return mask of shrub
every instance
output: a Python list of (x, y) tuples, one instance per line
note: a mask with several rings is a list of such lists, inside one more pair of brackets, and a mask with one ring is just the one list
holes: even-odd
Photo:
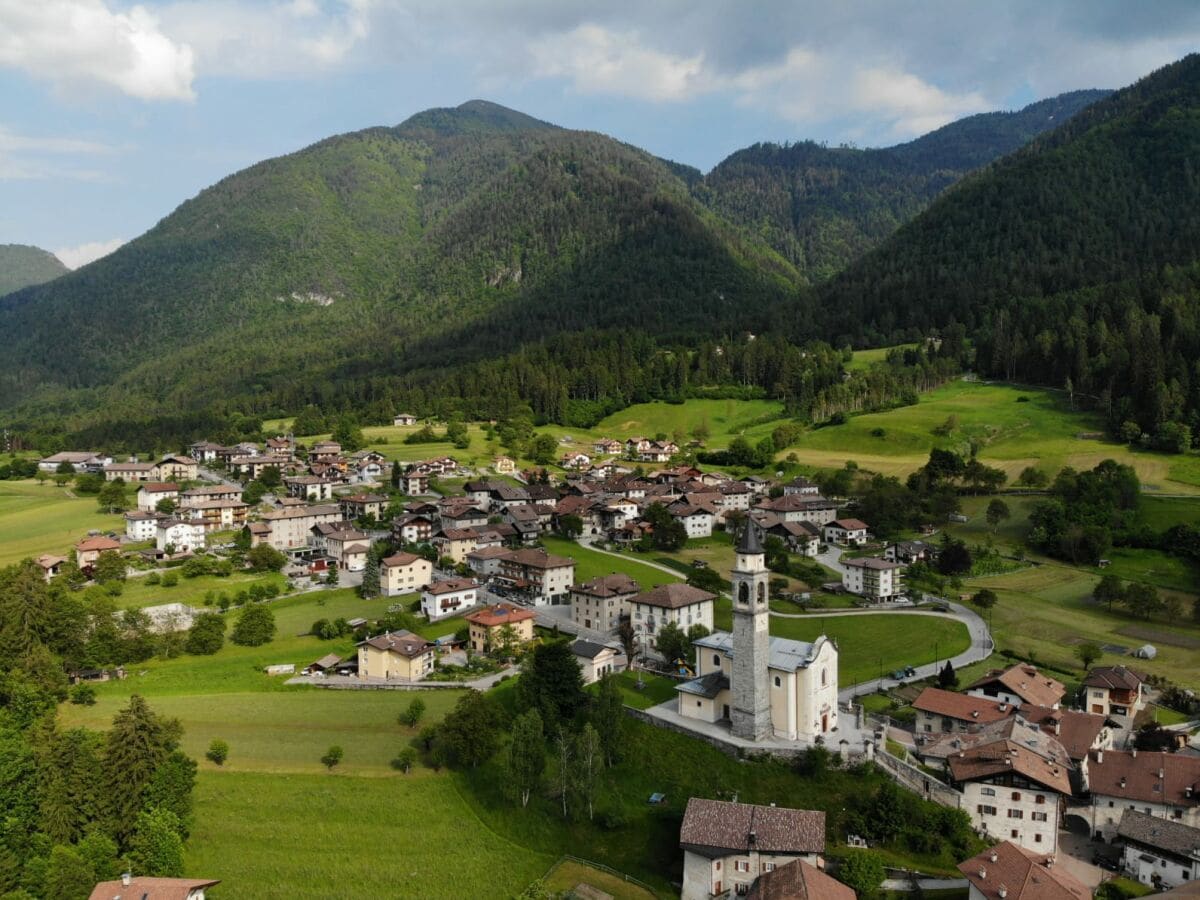
[(166, 587), (173, 587), (177, 585), (179, 580), (178, 572), (170, 571), (163, 574), (161, 578), (161, 586)]
[(228, 757), (229, 751), (229, 747), (228, 743), (220, 739), (214, 739), (205, 754), (206, 758), (218, 766), (222, 766)]
[(337, 766), (341, 761), (344, 755), (343, 748), (337, 745), (332, 745), (321, 758), (320, 761), (330, 770)]
[(144, 578), (144, 583), (148, 585), (158, 585), (161, 581), (161, 575), (157, 572), (151, 572)]
[(95, 705), (96, 701), (96, 693), (94, 688), (89, 685), (81, 684), (74, 687), (70, 693), (70, 703), (78, 705)]
[(416, 750), (411, 747), (404, 747), (399, 753), (391, 762), (392, 767), (403, 772), (408, 773), (416, 762), (417, 756)]
[(409, 727), (415, 727), (420, 721), (425, 711), (426, 707), (425, 703), (420, 697), (416, 697), (410, 703), (408, 707), (399, 717), (400, 723)]
[(276, 629), (274, 615), (268, 606), (261, 605), (251, 605), (243, 608), (239, 615), (230, 639), (235, 643), (243, 646), (260, 646), (269, 642), (273, 639)]

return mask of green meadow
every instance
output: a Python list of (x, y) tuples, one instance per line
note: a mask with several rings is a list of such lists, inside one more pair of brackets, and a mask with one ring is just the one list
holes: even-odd
[(621, 572), (637, 581), (643, 590), (683, 579), (683, 575), (673, 576), (657, 568), (640, 563), (637, 556), (628, 552), (617, 555), (600, 552), (572, 541), (544, 534), (540, 541), (550, 553), (570, 557), (575, 560), (575, 582), (581, 583), (595, 578)]
[(280, 574), (256, 574), (236, 573), (227, 577), (203, 576), (192, 578), (179, 577), (177, 584), (170, 586), (148, 583), (144, 575), (128, 578), (123, 586), (121, 596), (116, 600), (121, 607), (136, 608), (169, 603), (182, 603), (199, 608), (205, 605), (206, 595), (211, 593), (214, 598), (224, 593), (232, 597), (256, 584), (264, 585), (273, 584), (283, 590), (287, 580)]
[(105, 514), (98, 511), (95, 496), (74, 496), (68, 489), (58, 487), (51, 480), (42, 485), (31, 479), (20, 481), (0, 481), (0, 567), (46, 553), (67, 555), (73, 546), (91, 530), (124, 532), (123, 516)]

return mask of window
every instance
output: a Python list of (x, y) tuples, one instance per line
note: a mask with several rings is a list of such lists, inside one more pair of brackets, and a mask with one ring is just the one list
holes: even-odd
[(713, 653), (713, 665), (719, 667), (721, 662), (721, 658), (719, 654)]
[(1014, 801), (1021, 801), (1021, 794), (1018, 792), (1013, 792), (1010, 798)]
[(763, 872), (769, 872), (774, 871), (775, 867), (775, 863), (771, 862), (764, 863), (762, 868)]
[(981, 795), (990, 797), (996, 795), (995, 789), (991, 787), (982, 787), (981, 790)]
[(1037, 843), (1041, 843), (1042, 841), (1042, 835), (1039, 833), (1034, 835), (1034, 842)]
[(1048, 817), (1046, 813), (1042, 812), (1032, 812), (1031, 815), (1031, 820), (1039, 822), (1044, 822), (1048, 821)]
[(996, 807), (988, 805), (982, 805), (977, 808), (981, 815), (996, 815), (997, 811)]
[(717, 860), (715, 864), (715, 870), (720, 873), (722, 866), (722, 862), (721, 860)]
[(1037, 794), (1035, 802), (1038, 804), (1045, 804), (1045, 796), (1041, 794)]
[(781, 680), (780, 676), (775, 676), (774, 679), (774, 686), (776, 687), (780, 687), (781, 685)]
[(748, 860), (739, 860), (741, 859), (735, 861), (735, 869), (739, 872), (749, 872), (750, 865)]
[(1010, 831), (1011, 838), (1015, 840), (1019, 838), (1019, 832), (1015, 829)]
[(826, 687), (827, 683), (827, 669), (823, 668), (821, 671), (821, 685)]
[(1023, 819), (1023, 811), (1018, 809), (1008, 809), (1007, 814), (1008, 818), (1013, 819)]

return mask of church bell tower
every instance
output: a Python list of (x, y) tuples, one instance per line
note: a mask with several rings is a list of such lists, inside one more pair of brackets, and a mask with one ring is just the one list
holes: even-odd
[(734, 704), (731, 713), (731, 731), (734, 736), (755, 741), (763, 740), (773, 734), (770, 707), (768, 667), (769, 641), (768, 571), (757, 525), (752, 521), (747, 521), (736, 549), (735, 565), (731, 575), (733, 591), (733, 616), (731, 684)]

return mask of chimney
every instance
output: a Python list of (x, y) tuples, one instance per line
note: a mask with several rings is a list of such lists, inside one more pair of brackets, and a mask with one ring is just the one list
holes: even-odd
[(990, 854), (990, 861), (995, 864), (998, 860), (998, 854), (993, 850)]
[(997, 891), (998, 897), (1002, 900), (1007, 897), (1007, 889), (1005, 885), (1000, 885)]
[(1126, 779), (1123, 775), (1120, 780), (1119, 785), (1122, 789), (1126, 787)]
[(1161, 780), (1164, 778), (1165, 773), (1163, 768), (1158, 769), (1158, 779)]
[(1050, 853), (1046, 858), (1044, 862), (1045, 867), (1049, 868), (1053, 866), (1056, 860), (1054, 855)]
[(127, 871), (121, 875), (121, 879), (122, 885), (128, 887), (131, 883), (131, 873)]
[(987, 873), (985, 868), (981, 867), (978, 871), (978, 877), (982, 880), (986, 880)]
[(1096, 762), (1099, 764), (1103, 764), (1104, 752), (1102, 748), (1096, 750)]
[(1137, 749), (1135, 746), (1131, 751), (1131, 757), (1135, 759), (1136, 759), (1137, 755)]

